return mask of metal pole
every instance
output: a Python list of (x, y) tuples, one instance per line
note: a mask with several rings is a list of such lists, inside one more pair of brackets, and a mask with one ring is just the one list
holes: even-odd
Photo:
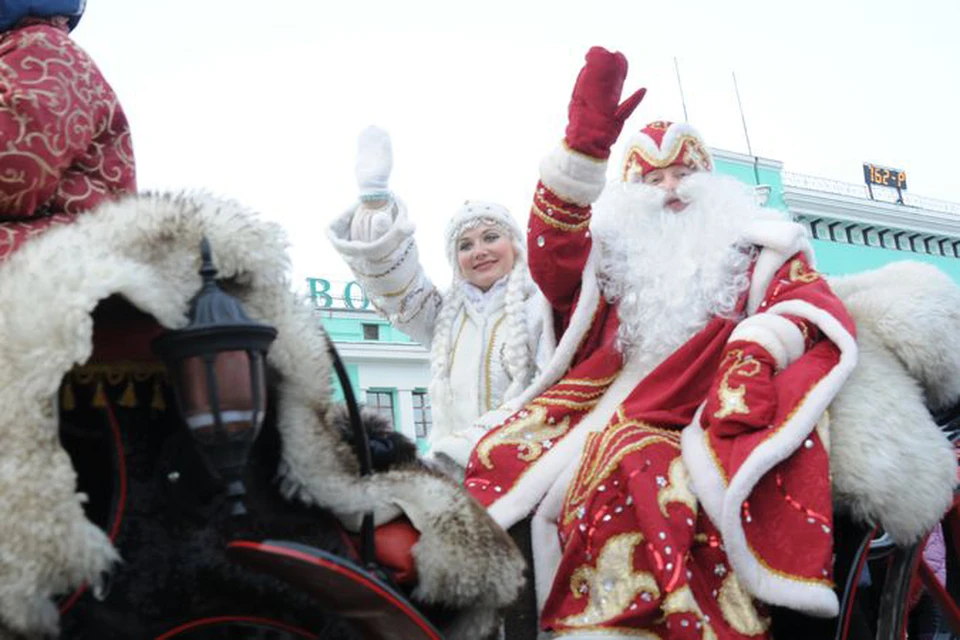
[(683, 92), (678, 63), (676, 56), (674, 59), (675, 69), (681, 100), (684, 116), (684, 121), (688, 123), (688, 117), (684, 94)]
[(746, 142), (748, 154), (754, 158), (754, 166), (755, 182), (758, 186), (760, 184), (758, 164), (758, 158), (753, 154), (742, 104), (735, 72), (732, 72), (733, 81), (739, 109)]
[(744, 132), (748, 153), (749, 155), (754, 156), (749, 137), (743, 109), (735, 72), (732, 72), (734, 86), (740, 112), (742, 124)]

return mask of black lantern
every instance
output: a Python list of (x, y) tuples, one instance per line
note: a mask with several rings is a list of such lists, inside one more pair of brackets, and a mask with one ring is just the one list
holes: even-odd
[(212, 263), (210, 245), (205, 236), (201, 242), (202, 265), (199, 272), (203, 280), (202, 288), (191, 301), (190, 320), (186, 328), (165, 333), (154, 341), (153, 348), (164, 361), (171, 375), (178, 408), (192, 438), (200, 452), (225, 486), (231, 515), (245, 514), (242, 474), (251, 448), (260, 433), (266, 407), (265, 355), (277, 332), (275, 328), (251, 320), (238, 300), (221, 289), (214, 280), (217, 272)]

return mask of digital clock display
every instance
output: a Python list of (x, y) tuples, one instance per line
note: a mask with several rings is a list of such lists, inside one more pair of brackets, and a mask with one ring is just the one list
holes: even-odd
[(907, 190), (907, 184), (906, 173), (902, 170), (883, 167), (868, 163), (863, 163), (863, 169), (865, 182), (869, 185), (878, 185), (896, 188), (902, 191)]

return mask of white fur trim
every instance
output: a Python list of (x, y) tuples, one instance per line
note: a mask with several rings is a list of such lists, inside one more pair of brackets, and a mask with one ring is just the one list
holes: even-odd
[(743, 236), (744, 241), (758, 246), (762, 248), (755, 265), (748, 297), (747, 312), (749, 316), (756, 313), (778, 269), (792, 256), (798, 252), (802, 252), (812, 267), (815, 263), (812, 249), (807, 238), (805, 229), (797, 223), (778, 220), (760, 220), (749, 225)]
[(431, 453), (446, 455), (461, 467), (466, 467), (475, 444), (485, 435), (486, 430), (477, 426), (472, 426), (441, 438), (431, 444)]
[(551, 591), (562, 556), (559, 538), (559, 530), (556, 523), (560, 521), (563, 504), (569, 485), (577, 469), (577, 465), (569, 465), (561, 474), (531, 518), (531, 545), (533, 556), (533, 570), (538, 611), (542, 611), (545, 602)]
[(764, 348), (775, 358), (778, 370), (782, 370), (803, 354), (805, 341), (802, 332), (792, 321), (777, 314), (761, 313), (747, 318), (737, 325), (727, 342), (739, 340), (757, 343)]
[(587, 206), (598, 198), (604, 187), (607, 161), (596, 159), (570, 149), (564, 144), (560, 144), (542, 160), (540, 167), (541, 180), (545, 186), (566, 201), (582, 206)]
[(466, 200), (448, 220), (445, 230), (445, 249), (448, 262), (455, 273), (459, 271), (456, 246), (457, 240), (465, 225), (474, 220), (487, 218), (493, 220), (508, 230), (513, 237), (515, 248), (519, 250), (519, 257), (526, 255), (526, 248), (523, 240), (524, 236), (516, 219), (506, 207), (497, 203), (478, 200)]
[(811, 389), (802, 406), (792, 415), (775, 435), (754, 449), (725, 489), (717, 480), (718, 473), (705, 443), (706, 436), (697, 419), (684, 430), (682, 438), (683, 455), (697, 494), (707, 512), (720, 529), (731, 565), (748, 591), (763, 601), (789, 607), (812, 615), (828, 617), (837, 615), (839, 608), (835, 593), (826, 586), (792, 581), (770, 571), (760, 563), (750, 550), (742, 527), (740, 507), (760, 478), (799, 448), (856, 365), (858, 349), (853, 336), (829, 313), (805, 301), (791, 300), (770, 307), (769, 313), (792, 315), (806, 319), (817, 325), (840, 349), (840, 359), (836, 366)]

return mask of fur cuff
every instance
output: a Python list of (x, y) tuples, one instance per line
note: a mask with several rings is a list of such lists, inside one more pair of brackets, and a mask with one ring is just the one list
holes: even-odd
[(804, 351), (804, 340), (802, 332), (792, 321), (780, 315), (763, 313), (746, 318), (735, 328), (728, 341), (747, 341), (756, 343), (767, 350), (775, 359), (778, 371), (784, 369), (802, 355)]
[(394, 204), (397, 210), (393, 223), (383, 235), (373, 241), (367, 242), (356, 240), (351, 240), (350, 228), (354, 216), (362, 205), (352, 206), (331, 222), (327, 230), (328, 239), (335, 248), (348, 262), (381, 260), (395, 251), (408, 238), (412, 236), (415, 230), (415, 225), (408, 215), (406, 207), (401, 201), (395, 199)]
[(572, 150), (562, 143), (543, 159), (540, 166), (541, 178), (542, 183), (557, 195), (567, 201), (582, 206), (587, 206), (598, 198), (604, 187), (607, 161), (595, 159)]
[(473, 449), (477, 442), (485, 435), (486, 431), (480, 427), (474, 426), (439, 439), (431, 446), (431, 452), (435, 454), (443, 454), (458, 464), (462, 468), (466, 467)]

